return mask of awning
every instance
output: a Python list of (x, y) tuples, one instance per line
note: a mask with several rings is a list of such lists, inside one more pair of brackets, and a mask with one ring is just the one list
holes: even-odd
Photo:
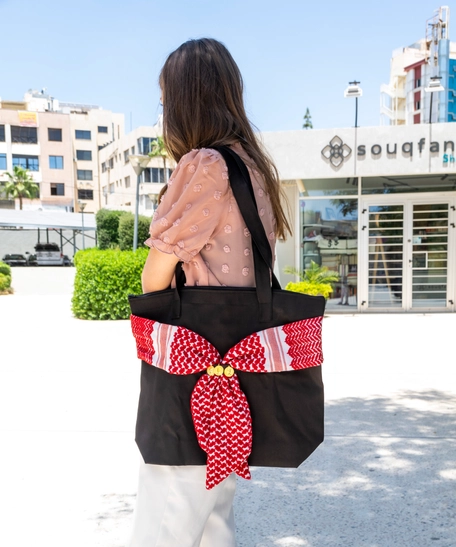
[(86, 213), (85, 214), (54, 211), (32, 211), (16, 210), (0, 209), (0, 228), (22, 228), (26, 229), (47, 228), (83, 231), (82, 222), (84, 222), (84, 231), (92, 231), (96, 230), (96, 222), (95, 215)]

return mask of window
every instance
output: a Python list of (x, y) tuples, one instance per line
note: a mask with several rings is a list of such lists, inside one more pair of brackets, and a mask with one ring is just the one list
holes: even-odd
[(13, 166), (20, 166), (27, 170), (34, 171), (39, 171), (39, 161), (38, 156), (34, 156), (22, 155), (13, 154)]
[(147, 195), (145, 195), (145, 208), (146, 210), (150, 210), (153, 209), (153, 203), (149, 196)]
[(98, 133), (108, 133), (108, 127), (106, 126), (98, 126)]
[(0, 154), (0, 170), (6, 170), (7, 168), (6, 154)]
[(142, 154), (147, 155), (151, 150), (152, 145), (157, 141), (157, 138), (156, 138), (143, 137), (138, 139), (138, 148), (139, 154)]
[(93, 200), (93, 190), (83, 189), (78, 189), (78, 199), (83, 200)]
[(11, 126), (11, 138), (13, 143), (24, 143), (35, 144), (38, 142), (37, 133), (37, 127), (31, 127)]
[(5, 142), (5, 127), (4, 125), (0, 125), (0, 142)]
[(111, 158), (109, 160), (109, 168), (112, 169), (113, 169), (114, 165), (114, 160), (115, 159)]
[(62, 183), (51, 183), (50, 186), (51, 196), (61, 196), (65, 195), (64, 188), (65, 185)]
[[(144, 182), (149, 183), (165, 183), (164, 174), (164, 168), (146, 168), (144, 171)], [(167, 169), (168, 181), (172, 172), (170, 169)]]
[[(332, 284), (333, 293), (328, 302), (328, 309), (344, 308), (348, 306), (356, 308), (357, 304), (357, 270), (358, 260), (357, 256), (358, 244), (358, 199), (346, 197), (340, 198), (323, 198), (317, 199), (299, 199), (300, 215), (300, 230), (297, 237), (301, 240), (300, 259), (300, 269), (306, 270), (312, 267), (312, 262), (324, 267), (337, 276), (340, 279)], [(307, 179), (302, 182), (307, 186)]]
[(421, 105), (420, 101), (415, 101), (415, 110), (420, 110), (420, 103)]
[(444, 192), (454, 190), (454, 179), (450, 176), (446, 178), (440, 174), (438, 175), (418, 175), (413, 175), (389, 177), (362, 177), (362, 194), (386, 194), (428, 192)]
[(131, 155), (135, 155), (135, 146), (134, 146), (132, 147), (131, 148)]
[(125, 150), (124, 153), (124, 164), (129, 163), (129, 150)]
[(77, 160), (86, 161), (91, 161), (92, 159), (92, 152), (89, 150), (76, 150), (76, 154)]
[(131, 184), (130, 181), (130, 176), (126, 176), (124, 180), (125, 184), (125, 188), (129, 188)]
[(102, 173), (106, 172), (106, 162), (104, 162), (101, 164), (102, 172)]
[(109, 192), (110, 194), (114, 193), (115, 189), (115, 184), (113, 183), (112, 182), (109, 186)]
[(63, 169), (63, 156), (49, 156), (49, 168), (52, 169)]
[(75, 130), (75, 138), (81, 140), (91, 140), (91, 131), (87, 130)]
[(91, 170), (77, 170), (77, 179), (80, 180), (93, 180), (93, 171)]
[(422, 79), (419, 78), (415, 79), (415, 88), (421, 87), (421, 80)]
[(51, 141), (61, 142), (62, 140), (62, 129), (58, 128), (48, 128), (48, 140)]

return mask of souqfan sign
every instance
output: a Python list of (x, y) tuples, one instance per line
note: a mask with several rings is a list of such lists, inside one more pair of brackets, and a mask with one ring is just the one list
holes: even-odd
[[(345, 145), (340, 137), (335, 136), (328, 145), (323, 148), (321, 152), (322, 156), (327, 160), (335, 167), (339, 167), (346, 159), (350, 157), (352, 150), (346, 143)], [(421, 138), (416, 145), (416, 149), (413, 141), (404, 142), (401, 147), (401, 152), (408, 157), (413, 157), (414, 151), (422, 152), (426, 144), (426, 138)], [(456, 162), (454, 141), (444, 141), (443, 146), (443, 163), (452, 163)], [(398, 143), (391, 145), (388, 143), (385, 148), (388, 158), (396, 158), (398, 151)], [(370, 152), (372, 156), (379, 156), (383, 153), (384, 149), (381, 144), (375, 144), (370, 147)], [(429, 148), (430, 153), (440, 153), (440, 143), (437, 141), (431, 141)], [(362, 144), (357, 146), (357, 157), (365, 157), (368, 152), (366, 145)]]

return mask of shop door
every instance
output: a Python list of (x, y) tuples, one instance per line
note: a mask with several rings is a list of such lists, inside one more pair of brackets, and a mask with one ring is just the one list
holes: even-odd
[(454, 247), (455, 207), (451, 200), (429, 200), (429, 201), (408, 200), (391, 202), (366, 203), (363, 208), (363, 238), (365, 242), (366, 267), (364, 271), (365, 284), (363, 308), (373, 311), (387, 310), (422, 311), (454, 310)]

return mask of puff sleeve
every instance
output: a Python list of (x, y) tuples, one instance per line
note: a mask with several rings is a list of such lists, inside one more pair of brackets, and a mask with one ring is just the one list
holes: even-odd
[(155, 213), (150, 228), (150, 237), (144, 244), (168, 254), (174, 253), (182, 262), (189, 262), (204, 246), (219, 225), (221, 217), (227, 209), (227, 200), (229, 200), (229, 184), (227, 167), (220, 154), (214, 150), (206, 149), (194, 150), (182, 157), (168, 183), (168, 188)]

